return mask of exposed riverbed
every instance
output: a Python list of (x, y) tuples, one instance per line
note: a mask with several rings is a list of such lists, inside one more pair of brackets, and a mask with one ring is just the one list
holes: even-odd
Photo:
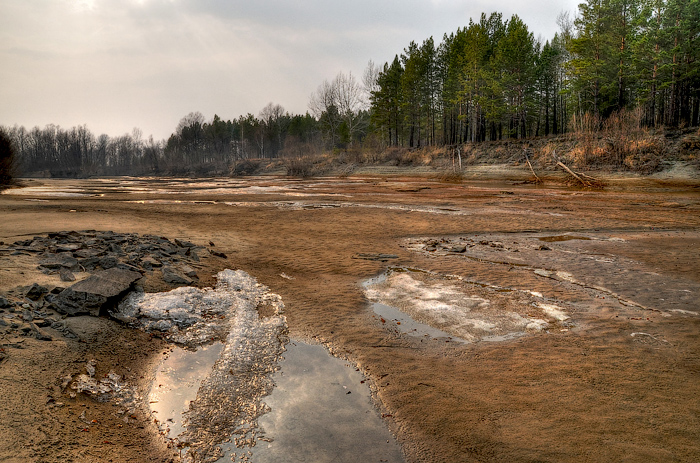
[[(215, 291), (218, 273), (230, 268), (253, 279), (262, 301), (237, 314), (216, 306), (201, 313), (184, 311), (158, 318), (158, 304), (145, 304), (143, 312), (126, 311), (122, 320), (86, 316), (70, 317), (40, 329), (48, 336), (40, 339), (23, 317), (53, 316), (16, 288), (38, 283), (49, 288), (67, 284), (37, 268), (40, 257), (27, 250), (0, 252), (0, 292), (18, 306), (0, 313), (0, 384), (5, 398), (0, 409), (0, 459), (11, 462), (166, 461), (185, 453), (161, 433), (180, 435), (190, 448), (214, 449), (223, 433), (238, 447), (222, 450), (254, 461), (274, 461), (282, 448), (300, 450), (287, 454), (299, 460), (311, 452), (338, 452), (353, 446), (338, 438), (317, 438), (354, 434), (326, 425), (303, 438), (302, 423), (289, 424), (295, 378), (326, 371), (310, 382), (326, 388), (315, 394), (335, 408), (356, 400), (388, 436), (372, 446), (380, 459), (404, 458), (411, 462), (458, 461), (697, 461), (700, 457), (700, 424), (699, 293), (700, 194), (696, 188), (649, 182), (597, 191), (480, 181), (451, 184), (425, 178), (358, 177), (310, 180), (263, 177), (247, 179), (151, 179), (27, 180), (27, 187), (0, 194), (0, 240), (8, 244), (62, 230), (109, 230), (194, 242), (201, 260), (186, 262), (198, 274), (197, 291), (178, 289), (182, 297), (205, 302)], [(128, 391), (145, 406), (126, 409), (77, 393), (63, 379), (81, 377)], [(188, 339), (216, 358), (207, 376), (183, 366), (158, 368), (164, 358), (178, 363), (175, 345)], [(260, 401), (237, 402), (244, 384), (228, 381), (237, 368), (263, 374), (252, 389)], [(153, 267), (141, 284), (146, 294), (168, 292), (161, 268)], [(235, 343), (229, 334), (248, 330), (270, 350), (260, 363), (254, 343)], [(157, 395), (168, 390), (162, 379), (190, 388), (169, 405)], [(309, 341), (315, 362), (330, 369), (311, 369), (304, 344), (288, 345), (286, 339)], [(200, 411), (225, 403), (225, 414), (177, 412), (193, 404)], [(299, 404), (312, 423), (324, 412)], [(219, 393), (221, 384), (237, 384), (224, 400)], [(193, 329), (198, 318), (217, 321), (204, 329)], [(172, 253), (169, 265), (182, 271), (184, 264)], [(350, 374), (334, 380), (336, 368)], [(233, 408), (246, 419), (231, 419)]]

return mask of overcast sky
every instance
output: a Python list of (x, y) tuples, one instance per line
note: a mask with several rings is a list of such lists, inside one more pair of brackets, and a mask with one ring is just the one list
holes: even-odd
[(168, 138), (181, 118), (192, 111), (201, 111), (208, 121), (217, 113), (224, 120), (259, 111), (269, 102), (280, 104), (293, 115), (307, 112), (309, 97), (324, 79), (330, 80), (341, 71), (360, 78), (369, 60), (379, 64), (389, 61), (413, 40), (419, 43), (432, 35), (438, 44), (444, 35), (468, 24), (470, 17), (477, 20), (482, 12), (502, 11), (505, 19), (517, 13), (537, 36), (549, 40), (557, 30), (556, 19), (562, 10), (574, 15), (579, 0), (298, 0), (0, 0), (0, 126), (23, 125), (28, 128), (54, 123), (66, 128), (85, 123), (94, 134), (122, 135), (137, 127), (157, 139)]

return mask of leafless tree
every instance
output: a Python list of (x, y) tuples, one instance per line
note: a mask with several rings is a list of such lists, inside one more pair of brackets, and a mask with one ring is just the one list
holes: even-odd
[(364, 90), (351, 73), (345, 74), (341, 72), (330, 82), (324, 81), (311, 96), (309, 106), (312, 113), (322, 124), (327, 130), (332, 147), (338, 141), (340, 128), (344, 123), (348, 138), (347, 142), (351, 145), (354, 138), (364, 129), (366, 124), (360, 114), (368, 105)]
[(378, 81), (379, 75), (382, 69), (371, 60), (369, 60), (366, 68), (363, 74), (362, 80), (364, 87), (367, 109), (370, 104), (372, 93), (381, 90)]
[(283, 145), (282, 138), (282, 120), (285, 115), (285, 109), (281, 105), (270, 102), (259, 112), (259, 117), (267, 133), (266, 135), (270, 138), (275, 147), (269, 147), (275, 152), (281, 150)]
[(337, 142), (339, 128), (342, 123), (338, 107), (337, 94), (334, 84), (325, 80), (310, 97), (309, 108), (313, 116), (321, 122), (329, 139), (330, 146), (334, 146)]

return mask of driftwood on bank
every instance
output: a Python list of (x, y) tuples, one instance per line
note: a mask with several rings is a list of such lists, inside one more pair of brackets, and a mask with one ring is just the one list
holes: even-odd
[(582, 173), (576, 173), (564, 164), (563, 164), (554, 151), (552, 154), (553, 158), (557, 165), (577, 180), (583, 185), (587, 187), (601, 187), (605, 184), (603, 182), (595, 178)]
[(524, 152), (525, 158), (528, 165), (530, 169), (536, 180), (534, 181), (538, 184), (543, 182), (537, 175), (534, 170), (532, 165), (529, 159), (527, 149), (525, 149)]

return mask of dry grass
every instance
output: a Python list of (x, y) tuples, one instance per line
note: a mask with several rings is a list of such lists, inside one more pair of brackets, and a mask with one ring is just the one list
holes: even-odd
[(309, 178), (314, 175), (314, 159), (310, 156), (297, 157), (289, 158), (285, 160), (285, 165), (287, 169), (287, 175), (296, 177)]
[(641, 124), (642, 115), (641, 110), (628, 111), (624, 110), (614, 113), (603, 122), (588, 113), (580, 117), (572, 118), (570, 138), (575, 142), (575, 146), (569, 152), (567, 157), (579, 168), (602, 168), (606, 167), (626, 169), (642, 173), (651, 173), (660, 169), (662, 161), (667, 152), (667, 145), (663, 135), (652, 132)]
[(446, 170), (437, 176), (438, 181), (445, 183), (453, 183), (457, 184), (462, 182), (464, 179), (464, 174), (460, 171)]

